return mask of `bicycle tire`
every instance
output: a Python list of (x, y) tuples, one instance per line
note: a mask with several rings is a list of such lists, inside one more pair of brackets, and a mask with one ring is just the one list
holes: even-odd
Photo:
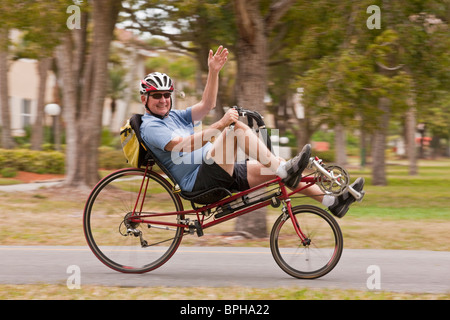
[(322, 209), (315, 206), (307, 205), (301, 205), (293, 208), (293, 214), (302, 232), (310, 242), (304, 244), (295, 231), (293, 224), (289, 215), (283, 213), (276, 221), (273, 226), (270, 237), (270, 246), (273, 257), (280, 268), (288, 274), (296, 278), (303, 279), (313, 279), (321, 277), (327, 274), (336, 266), (340, 259), (343, 249), (343, 238), (341, 229), (335, 219), (328, 213)]
[[(107, 266), (117, 271), (127, 273), (144, 273), (155, 269), (167, 262), (177, 249), (182, 239), (184, 228), (180, 227), (175, 227), (170, 230), (157, 229), (143, 223), (130, 223), (128, 217), (133, 210), (146, 171), (139, 168), (128, 168), (113, 172), (101, 180), (94, 188), (88, 198), (85, 206), (83, 218), (83, 228), (88, 245), (98, 259)], [(180, 197), (172, 192), (172, 187), (169, 182), (159, 175), (149, 170), (146, 174), (147, 191), (144, 204), (141, 211), (139, 203), (135, 212), (154, 212), (160, 210), (166, 212), (174, 212), (183, 211), (183, 206)], [(167, 217), (158, 217), (153, 219), (175, 222), (185, 218), (183, 215), (172, 215)], [(141, 237), (135, 235), (139, 232), (147, 243), (147, 247), (142, 246)], [(135, 230), (134, 234), (127, 233), (127, 230)]]

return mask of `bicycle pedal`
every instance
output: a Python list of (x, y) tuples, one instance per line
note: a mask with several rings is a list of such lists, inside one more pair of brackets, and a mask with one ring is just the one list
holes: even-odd
[(191, 222), (194, 224), (190, 224), (189, 227), (189, 234), (194, 234), (194, 232), (196, 233), (198, 237), (204, 236), (203, 235), (203, 231), (201, 226), (198, 220), (195, 220)]
[(198, 220), (196, 220), (195, 219), (194, 224), (196, 231), (198, 237), (200, 237), (204, 235), (203, 230)]
[(361, 196), (358, 200), (357, 198), (357, 202), (362, 202), (363, 198), (364, 198), (365, 192), (363, 189), (362, 191), (360, 191)]

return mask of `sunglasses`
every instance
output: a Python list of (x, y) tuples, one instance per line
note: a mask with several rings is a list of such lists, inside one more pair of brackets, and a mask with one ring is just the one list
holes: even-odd
[(149, 95), (153, 98), (157, 100), (161, 99), (163, 96), (167, 99), (171, 97), (171, 93), (156, 93), (151, 95)]

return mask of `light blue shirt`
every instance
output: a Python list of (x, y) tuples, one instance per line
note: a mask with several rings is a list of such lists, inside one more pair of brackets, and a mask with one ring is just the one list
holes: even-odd
[(192, 120), (192, 111), (190, 107), (185, 110), (171, 110), (168, 116), (163, 119), (159, 119), (147, 113), (142, 118), (142, 123), (140, 129), (142, 138), (147, 146), (149, 146), (157, 158), (172, 175), (183, 191), (192, 191), (198, 172), (200, 166), (204, 157), (211, 147), (209, 142), (202, 147), (191, 152), (182, 152), (174, 150), (171, 152), (165, 150), (165, 146), (172, 140), (177, 137), (186, 137), (194, 134), (194, 126)]

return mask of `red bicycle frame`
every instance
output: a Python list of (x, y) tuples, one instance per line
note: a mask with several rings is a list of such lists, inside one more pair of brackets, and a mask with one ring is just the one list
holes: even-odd
[[(142, 210), (144, 203), (148, 185), (150, 179), (147, 176), (147, 172), (151, 171), (162, 179), (168, 181), (159, 174), (152, 170), (152, 167), (147, 164), (133, 212), (129, 218), (132, 223), (143, 223), (157, 225), (162, 225), (168, 227), (174, 227), (189, 228), (188, 224), (179, 222), (175, 223), (152, 220), (152, 218), (165, 216), (188, 215), (196, 215), (198, 221), (202, 229), (205, 229), (266, 206), (270, 205), (274, 198), (280, 201), (284, 201), (286, 205), (285, 208), (291, 219), (296, 232), (302, 241), (307, 241), (307, 237), (302, 232), (295, 216), (292, 212), (292, 206), (290, 201), (290, 197), (315, 184), (316, 180), (314, 177), (310, 176), (303, 177), (301, 181), (305, 184), (290, 192), (289, 192), (281, 178), (276, 178), (249, 189), (235, 194), (229, 197), (205, 206), (198, 208), (194, 208), (191, 210), (184, 210), (181, 201), (180, 202), (182, 209), (181, 211), (158, 213), (143, 213)], [(250, 204), (244, 206), (240, 209), (207, 223), (203, 223), (206, 216), (205, 212), (211, 212), (212, 209), (217, 208), (232, 202), (249, 194), (267, 187), (278, 185), (278, 191), (272, 193), (257, 200)], [(140, 209), (136, 211), (140, 202)]]

